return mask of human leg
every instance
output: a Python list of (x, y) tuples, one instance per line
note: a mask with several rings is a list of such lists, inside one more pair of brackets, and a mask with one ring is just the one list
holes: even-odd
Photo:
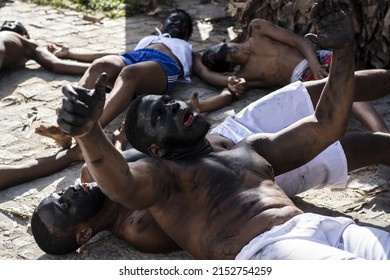
[[(384, 97), (390, 93), (390, 70), (384, 69), (371, 69), (367, 70), (363, 70), (355, 71), (355, 76), (356, 88), (355, 97), (354, 101), (358, 102), (361, 101), (372, 101)], [(305, 82), (304, 84), (309, 93), (311, 98), (314, 105), (318, 103), (318, 99), (327, 80), (327, 78), (324, 79)]]
[(372, 132), (377, 132), (390, 133), (390, 131), (387, 127), (385, 122), (384, 121), (375, 109), (370, 103), (366, 101), (367, 102), (354, 102), (353, 105), (352, 109), (352, 113), (356, 119), (360, 121), (362, 125)]
[(347, 159), (348, 167), (348, 171), (350, 171), (366, 166), (374, 164), (379, 164), (390, 165), (390, 134), (382, 133), (379, 132), (375, 133), (367, 132), (352, 132), (346, 134), (340, 141)]
[(40, 158), (28, 161), (24, 163), (17, 165), (0, 165), (0, 190), (6, 189), (15, 185), (23, 183), (39, 178), (50, 175), (65, 168), (73, 163), (83, 160), (81, 152), (77, 146), (67, 150), (63, 150), (52, 156)]
[(0, 44), (0, 71), (3, 67), (3, 64), (5, 49), (4, 45), (1, 41)]
[[(365, 70), (355, 71), (355, 80), (356, 86), (355, 97), (351, 113), (368, 129), (373, 132), (379, 131), (383, 132), (387, 132), (389, 131), (384, 122), (374, 108), (370, 104), (362, 101), (372, 101), (386, 96), (390, 91), (390, 70), (378, 69)], [(319, 97), (327, 79), (327, 78), (319, 80), (311, 81), (304, 83), (309, 93), (314, 106), (317, 104)]]
[(135, 93), (160, 94), (164, 94), (166, 91), (168, 83), (166, 73), (159, 63), (152, 61), (146, 61), (127, 66), (122, 70), (116, 80), (113, 88), (106, 101), (103, 113), (99, 121), (103, 128), (107, 125), (124, 110), (128, 107), (132, 100)]
[(92, 64), (86, 71), (80, 80), (79, 79), (78, 85), (89, 89), (93, 89), (96, 81), (99, 76), (104, 72), (108, 75), (108, 85), (112, 87), (114, 84), (116, 79), (123, 68), (125, 64), (119, 55), (108, 55), (101, 58), (94, 60)]
[(361, 257), (354, 254), (343, 249), (342, 243), (344, 230), (350, 225), (354, 224), (352, 219), (344, 217), (331, 217), (310, 213), (305, 213), (294, 217), (285, 223), (274, 227), (270, 230), (263, 233), (256, 237), (247, 244), (236, 257), (236, 259), (251, 259), (286, 260), (320, 260), (331, 259), (335, 260), (348, 259), (357, 259)]
[(390, 233), (373, 227), (365, 227), (354, 224), (350, 224), (344, 231), (342, 235), (342, 241), (339, 246), (340, 249), (347, 251), (362, 258), (370, 260), (390, 260)]

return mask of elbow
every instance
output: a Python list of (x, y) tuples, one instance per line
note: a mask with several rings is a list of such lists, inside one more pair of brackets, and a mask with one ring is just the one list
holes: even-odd
[(325, 131), (326, 138), (329, 143), (330, 144), (335, 142), (341, 139), (344, 135), (347, 129), (347, 127), (348, 121), (341, 121), (335, 116), (334, 116), (326, 118), (322, 117), (317, 117), (317, 122), (320, 128), (320, 135), (325, 135), (323, 134)]

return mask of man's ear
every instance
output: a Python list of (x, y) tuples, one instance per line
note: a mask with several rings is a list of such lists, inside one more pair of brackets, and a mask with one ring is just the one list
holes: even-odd
[(76, 235), (77, 243), (80, 245), (82, 245), (88, 242), (92, 237), (92, 228), (88, 227), (85, 227), (83, 228), (77, 232), (77, 237)]
[(155, 144), (151, 144), (148, 148), (148, 152), (151, 156), (155, 157), (159, 157), (159, 158), (163, 157), (166, 153), (166, 151), (159, 146)]

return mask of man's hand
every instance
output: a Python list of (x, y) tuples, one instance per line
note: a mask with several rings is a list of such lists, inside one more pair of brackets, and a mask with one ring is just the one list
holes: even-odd
[(341, 8), (338, 0), (317, 0), (313, 6), (311, 12), (311, 19), (316, 29), (317, 34), (308, 33), (305, 37), (313, 42), (323, 48), (338, 49), (349, 47), (354, 43), (354, 33), (350, 18)]
[(239, 78), (235, 76), (230, 76), (228, 79), (228, 83), (227, 88), (228, 86), (229, 91), (233, 93), (238, 97), (242, 96), (245, 92), (246, 88), (246, 80), (243, 78)]
[(98, 121), (103, 111), (105, 103), (105, 94), (107, 82), (107, 76), (104, 72), (97, 80), (94, 90), (90, 90), (80, 87), (68, 85), (63, 87), (63, 93), (65, 97), (63, 100), (62, 106), (59, 111), (57, 121), (58, 124), (63, 133), (75, 137), (80, 137), (88, 133), (91, 129)]

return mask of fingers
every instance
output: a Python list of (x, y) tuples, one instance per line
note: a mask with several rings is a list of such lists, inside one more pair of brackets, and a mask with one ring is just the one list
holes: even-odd
[(72, 85), (65, 85), (62, 89), (63, 94), (68, 98), (75, 101), (78, 99), (78, 94), (75, 89)]
[(108, 80), (108, 78), (107, 74), (103, 72), (99, 77), (97, 80), (97, 82), (95, 84), (95, 93), (93, 94), (96, 94), (98, 98), (100, 98), (105, 97)]

